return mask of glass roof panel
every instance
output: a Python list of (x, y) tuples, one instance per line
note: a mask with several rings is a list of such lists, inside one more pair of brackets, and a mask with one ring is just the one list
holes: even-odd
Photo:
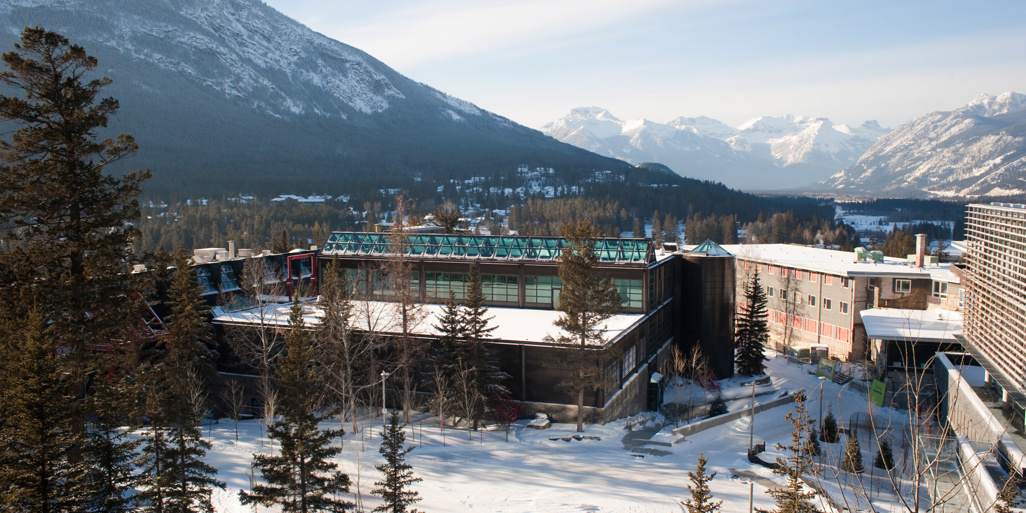
[[(443, 256), (452, 258), (499, 259), (530, 259), (553, 262), (561, 256), (561, 249), (566, 243), (564, 239), (556, 237), (495, 236), (475, 235), (411, 234), (406, 249), (407, 254), (420, 257)], [(327, 239), (322, 255), (380, 255), (385, 256), (391, 253), (388, 233), (334, 232)], [(602, 263), (620, 263), (645, 262), (649, 257), (649, 240), (637, 238), (600, 238), (594, 242)]]

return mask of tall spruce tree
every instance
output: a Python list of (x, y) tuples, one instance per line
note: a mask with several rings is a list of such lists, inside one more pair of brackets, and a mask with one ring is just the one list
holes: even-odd
[(874, 461), (874, 467), (889, 470), (894, 469), (894, 461), (892, 449), (889, 440), (884, 437), (880, 437), (879, 450)]
[(823, 432), (821, 433), (820, 440), (830, 443), (835, 443), (839, 440), (837, 422), (831, 411), (829, 411), (823, 422)]
[(844, 454), (840, 465), (843, 470), (854, 473), (860, 473), (864, 471), (864, 467), (861, 452), (860, 445), (856, 432), (849, 435)]
[(217, 470), (203, 460), (211, 444), (203, 439), (200, 426), (205, 377), (212, 371), (213, 353), (210, 347), (210, 326), (206, 321), (195, 272), (190, 267), (184, 253), (179, 253), (170, 287), (171, 313), (167, 319), (167, 335), (164, 339), (165, 356), (148, 374), (147, 384), (148, 410), (151, 426), (144, 436), (142, 486), (141, 498), (146, 502), (145, 511), (212, 511), (211, 494), (213, 487), (224, 488), (225, 484), (215, 478)]
[[(88, 79), (98, 66), (97, 60), (61, 35), (38, 27), (24, 29), (15, 50), (1, 56), (9, 71), (0, 72), (0, 81), (23, 97), (0, 95), (0, 120), (16, 128), (10, 140), (0, 138), (0, 236), (7, 247), (0, 255), (0, 315), (15, 319), (24, 318), (29, 308), (38, 308), (49, 324), (46, 339), (64, 346), (63, 366), (72, 381), (75, 402), (66, 403), (67, 409), (76, 406), (85, 393), (87, 375), (91, 370), (89, 345), (105, 345), (113, 339), (122, 339), (122, 329), (138, 305), (130, 291), (128, 265), (132, 263), (131, 244), (138, 232), (131, 222), (140, 215), (136, 196), (149, 172), (132, 172), (117, 177), (104, 173), (105, 166), (137, 151), (132, 136), (122, 134), (113, 139), (98, 140), (97, 134), (119, 107), (114, 98), (96, 98), (111, 81), (107, 77)], [(79, 421), (74, 429), (81, 430), (83, 423)]]
[(7, 387), (1, 391), (4, 405), (4, 414), (0, 426), (0, 502), (8, 511), (30, 511), (46, 513), (80, 511), (85, 500), (79, 488), (82, 466), (74, 462), (72, 454), (83, 440), (82, 434), (72, 429), (75, 412), (66, 406), (70, 390), (57, 353), (48, 339), (49, 329), (41, 314), (33, 309), (13, 332), (21, 331), (18, 349), (11, 354), (15, 359), (12, 369), (15, 375), (6, 377)]
[(704, 453), (700, 452), (698, 459), (698, 463), (695, 471), (688, 471), (689, 479), (692, 483), (687, 487), (692, 496), (684, 503), (688, 513), (712, 513), (719, 510), (723, 500), (715, 502), (708, 483), (716, 477), (716, 471), (706, 475), (705, 469), (708, 459), (704, 457)]
[(759, 274), (754, 273), (745, 290), (745, 305), (738, 316), (735, 343), (735, 364), (738, 373), (743, 376), (754, 376), (764, 374), (766, 357), (763, 352), (770, 336), (767, 324), (766, 295), (759, 282)]
[(349, 476), (337, 470), (337, 465), (330, 460), (341, 452), (341, 448), (332, 444), (344, 433), (339, 429), (321, 429), (318, 425), (336, 412), (323, 409), (321, 397), (325, 389), (325, 375), (316, 362), (314, 345), (303, 321), (303, 307), (297, 295), (291, 309), (285, 353), (280, 359), (275, 376), (281, 398), (280, 415), (268, 429), (268, 436), (280, 444), (279, 455), (254, 454), (253, 467), (260, 470), (267, 485), (254, 485), (251, 492), (240, 491), (239, 498), (243, 504), (277, 505), (287, 512), (347, 511), (355, 506), (352, 502), (341, 499), (339, 495), (348, 492), (350, 481)]
[(558, 263), (558, 273), (562, 283), (557, 310), (562, 314), (553, 324), (567, 333), (559, 337), (559, 342), (567, 345), (569, 368), (558, 388), (576, 395), (577, 417), (577, 432), (583, 431), (585, 393), (607, 385), (607, 380), (602, 371), (603, 367), (597, 358), (598, 352), (588, 346), (599, 346), (605, 341), (600, 327), (602, 322), (620, 311), (622, 300), (618, 290), (611, 280), (599, 277), (596, 270), (599, 260), (595, 239), (599, 233), (588, 221), (570, 222), (563, 228), (563, 236), (566, 240)]
[(373, 511), (391, 513), (416, 513), (417, 509), (407, 509), (413, 504), (420, 500), (419, 493), (409, 488), (413, 484), (423, 480), (414, 476), (411, 465), (406, 462), (406, 455), (414, 449), (405, 447), (405, 435), (404, 426), (400, 425), (398, 412), (393, 412), (380, 447), (379, 452), (385, 459), (384, 463), (375, 467), (383, 474), (383, 480), (375, 482), (376, 488), (371, 492), (378, 495), (383, 499), (383, 504), (377, 507)]
[(132, 401), (137, 395), (136, 381), (126, 378), (97, 380), (89, 402), (93, 414), (89, 423), (82, 455), (86, 469), (82, 485), (86, 498), (82, 511), (100, 513), (115, 513), (136, 511), (137, 499), (134, 490), (139, 480), (135, 470), (139, 457), (138, 449), (141, 440), (131, 439), (122, 427), (126, 425), (129, 417), (134, 413)]
[(807, 475), (814, 478), (820, 470), (812, 459), (808, 434), (814, 424), (806, 409), (806, 398), (803, 391), (795, 394), (795, 408), (785, 416), (794, 428), (790, 445), (777, 444), (777, 449), (787, 453), (786, 458), (777, 457), (778, 468), (774, 469), (774, 474), (785, 476), (786, 482), (784, 488), (774, 488), (767, 491), (775, 499), (777, 506), (776, 513), (812, 513), (820, 511), (810, 502), (816, 497), (815, 492), (806, 488), (803, 477)]
[(375, 351), (380, 345), (380, 339), (356, 332), (353, 328), (354, 319), (353, 286), (337, 259), (333, 259), (326, 268), (321, 280), (319, 303), (324, 314), (315, 334), (315, 342), (318, 349), (318, 360), (324, 363), (324, 369), (328, 377), (326, 385), (336, 393), (342, 408), (342, 416), (350, 421), (353, 433), (358, 432), (357, 406), (359, 402), (359, 392), (372, 384), (364, 377), (375, 374), (370, 370), (375, 363)]
[(506, 395), (510, 392), (503, 382), (510, 377), (500, 369), (491, 354), (485, 341), (496, 328), (491, 322), (493, 317), (488, 316), (488, 308), (484, 304), (486, 300), (479, 268), (473, 263), (468, 274), (467, 292), (461, 317), (464, 334), (465, 353), (468, 365), (473, 374), (473, 385), (481, 399), (478, 410), (473, 417), (473, 426), (476, 430), (479, 421), (486, 415), (492, 412), (489, 406), (489, 401)]

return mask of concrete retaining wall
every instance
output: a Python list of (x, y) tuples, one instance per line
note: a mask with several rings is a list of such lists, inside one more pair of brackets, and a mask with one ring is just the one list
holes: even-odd
[[(714, 427), (728, 423), (738, 419), (750, 416), (751, 412), (751, 408), (745, 408), (744, 410), (733, 412), (696, 422), (673, 430), (672, 433), (676, 436), (687, 436)], [(787, 396), (771, 400), (764, 403), (757, 403), (754, 408), (756, 414), (757, 413), (773, 408), (784, 405), (794, 403), (794, 398), (792, 394)]]

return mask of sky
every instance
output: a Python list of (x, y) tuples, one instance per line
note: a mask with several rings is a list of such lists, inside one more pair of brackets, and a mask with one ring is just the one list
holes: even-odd
[(623, 120), (643, 118), (664, 123), (680, 116), (708, 116), (736, 126), (754, 117), (790, 114), (827, 117), (836, 122), (858, 124), (870, 119), (892, 128), (929, 112), (959, 108), (980, 93), (1026, 92), (1026, 1), (932, 1), (614, 0), (435, 0), (431, 2), (328, 0), (264, 0), (268, 4), (318, 32), (365, 51), (406, 76), (535, 129), (561, 117), (577, 106), (600, 106)]

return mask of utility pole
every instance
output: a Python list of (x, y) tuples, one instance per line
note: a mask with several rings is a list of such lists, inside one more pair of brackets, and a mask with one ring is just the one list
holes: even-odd
[(752, 390), (750, 406), (750, 436), (749, 453), (751, 454), (754, 449), (754, 417), (755, 413), (754, 409), (755, 387), (756, 381), (753, 377), (752, 383)]
[(387, 408), (386, 407), (386, 397), (385, 380), (390, 374), (382, 369), (381, 373), (382, 385), (382, 428), (383, 426), (382, 436), (384, 436), (386, 425)]
[(819, 410), (819, 430), (820, 436), (822, 436), (823, 430), (823, 391), (825, 376), (819, 376), (820, 386), (820, 392), (819, 396), (820, 401)]

